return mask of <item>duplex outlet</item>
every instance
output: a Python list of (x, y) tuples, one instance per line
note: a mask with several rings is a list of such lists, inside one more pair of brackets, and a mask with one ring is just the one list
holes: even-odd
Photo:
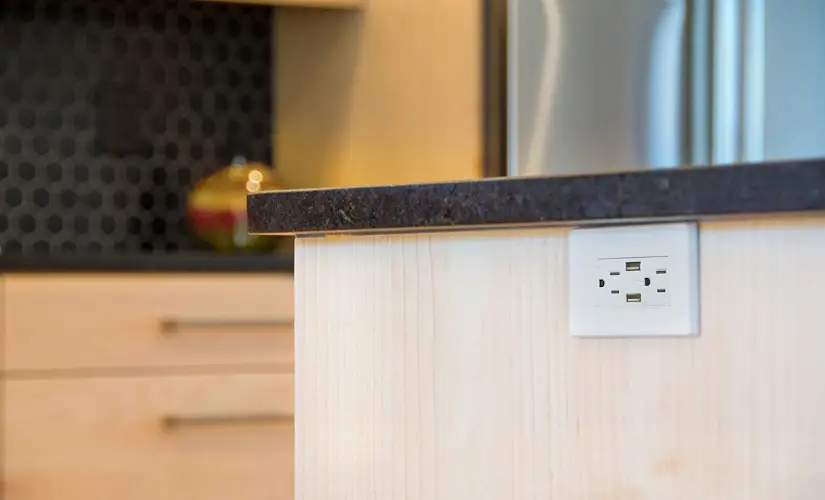
[(665, 256), (653, 257), (601, 258), (596, 261), (598, 279), (593, 284), (597, 289), (597, 305), (601, 307), (661, 307), (670, 305), (670, 295), (668, 277), (669, 258)]
[(694, 223), (643, 225), (571, 230), (569, 238), (570, 270), (569, 318), (571, 335), (583, 337), (642, 337), (699, 335), (699, 287), (698, 232)]

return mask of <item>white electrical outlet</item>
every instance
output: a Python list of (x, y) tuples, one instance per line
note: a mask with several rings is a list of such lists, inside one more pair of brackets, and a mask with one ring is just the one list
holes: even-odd
[(572, 336), (593, 337), (688, 336), (699, 334), (699, 297), (698, 232), (694, 223), (674, 223), (573, 230), (569, 235), (570, 287), (570, 332)]
[(599, 290), (596, 302), (599, 306), (614, 307), (667, 306), (671, 304), (667, 276), (670, 260), (668, 256), (659, 257), (599, 258), (596, 262), (598, 278), (597, 284)]

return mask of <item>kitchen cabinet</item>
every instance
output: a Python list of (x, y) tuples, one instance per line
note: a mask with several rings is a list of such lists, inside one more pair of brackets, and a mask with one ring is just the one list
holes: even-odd
[[(825, 271), (825, 218), (813, 215), (767, 217), (700, 224), (702, 334), (688, 338), (575, 338), (568, 334), (568, 228), (535, 228), (449, 232), (298, 239), (297, 297), (296, 410), (301, 416), (296, 425), (296, 500), (358, 500), (357, 488), (374, 489), (381, 498), (474, 500), (599, 499), (693, 499), (810, 500), (822, 498), (823, 434), (819, 417), (825, 409), (821, 292)], [(341, 467), (359, 471), (360, 476), (337, 474)]]
[(111, 498), (240, 499), (291, 500), (293, 475), (293, 279), (291, 273), (247, 274), (180, 273), (146, 274), (21, 273), (2, 276), (3, 378), (3, 498), (51, 499)]
[[(825, 289), (825, 159), (560, 177), (543, 177), (403, 186), (256, 193), (248, 197), (250, 227), (258, 234), (296, 234), (296, 368), (295, 499), (300, 500), (361, 500), (367, 490), (376, 498), (415, 500), (694, 500), (698, 499), (813, 500), (823, 499), (825, 451), (825, 376), (822, 301)], [(658, 321), (657, 289), (641, 290), (642, 303), (603, 302), (598, 296), (599, 257), (618, 256), (608, 251), (589, 256), (592, 276), (574, 283), (571, 236), (583, 226), (632, 226), (640, 257), (655, 249), (657, 236), (644, 230), (675, 219), (694, 221), (698, 235), (678, 246), (700, 256), (698, 294), (683, 280), (677, 259), (670, 257), (664, 273), (670, 298), (689, 300), (700, 312), (697, 335), (674, 337), (667, 322)], [(578, 335), (600, 332), (577, 329), (570, 298), (582, 287), (592, 291), (592, 310), (622, 308), (632, 328), (596, 337)], [(634, 279), (649, 277), (643, 266)]]
[(4, 281), (7, 308), (4, 359), (4, 370), (31, 370), (171, 367), (258, 364), (278, 364), (290, 366), (292, 362), (292, 276), (288, 274), (254, 275), (214, 275), (200, 274), (135, 275), (115, 274), (80, 274), (8, 275)]
[(490, 64), (491, 54), (485, 52), (485, 3), (474, 0), (257, 0), (215, 0), (227, 2), (279, 6), (323, 7), (280, 9), (275, 16), (272, 45), (274, 86), (273, 160), (285, 185), (294, 188), (396, 184), (478, 178), (501, 167), (485, 148), (498, 141), (498, 134), (484, 134), (493, 121), (487, 114), (499, 110), (500, 102), (485, 102), (485, 89), (494, 83), (485, 80), (485, 64)]
[[(204, 500), (247, 499), (292, 499), (292, 423), (280, 416), (292, 416), (292, 375), (250, 374), (203, 375), (96, 377), (20, 380), (11, 380), (6, 383), (4, 409), (6, 498), (82, 500), (95, 498)], [(166, 425), (169, 417), (212, 418), (211, 422), (200, 426), (196, 420), (178, 425)], [(257, 421), (248, 417), (261, 416)]]
[(367, 0), (199, 0), (213, 2), (270, 6), (277, 7), (303, 7), (333, 9), (349, 9), (358, 8), (364, 5)]
[(395, 184), (482, 178), (485, 162), (483, 147), (484, 113), (482, 108), (483, 72), (483, 3), (475, 0), (371, 0), (359, 11), (333, 10), (285, 9), (276, 15), (272, 50), (275, 68), (274, 162), (287, 185), (294, 188)]

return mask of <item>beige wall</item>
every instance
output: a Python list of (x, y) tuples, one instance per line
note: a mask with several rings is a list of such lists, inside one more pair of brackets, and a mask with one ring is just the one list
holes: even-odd
[(825, 219), (776, 219), (701, 224), (701, 337), (688, 339), (576, 339), (567, 335), (567, 230), (556, 229), (298, 240), (296, 258), (296, 498), (300, 500), (383, 498), (474, 500), (528, 499), (591, 500), (820, 500), (825, 489), (825, 373), (822, 311), (825, 286)]

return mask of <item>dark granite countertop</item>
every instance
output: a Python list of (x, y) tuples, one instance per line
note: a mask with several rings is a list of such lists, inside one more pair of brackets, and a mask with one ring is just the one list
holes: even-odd
[(639, 171), (620, 173), (558, 177), (525, 177), (431, 184), (267, 192), (249, 195), (248, 204), (251, 231), (257, 233), (284, 234), (312, 234), (333, 232), (354, 233), (368, 231), (418, 231), (487, 226), (550, 225), (577, 225), (669, 219), (687, 220), (708, 217), (769, 213), (819, 211), (825, 210), (825, 159), (806, 160)]
[(183, 251), (174, 253), (127, 253), (18, 255), (0, 255), (0, 273), (59, 272), (257, 272), (293, 272), (293, 261), (291, 256), (272, 254), (223, 254), (204, 252), (190, 252)]

